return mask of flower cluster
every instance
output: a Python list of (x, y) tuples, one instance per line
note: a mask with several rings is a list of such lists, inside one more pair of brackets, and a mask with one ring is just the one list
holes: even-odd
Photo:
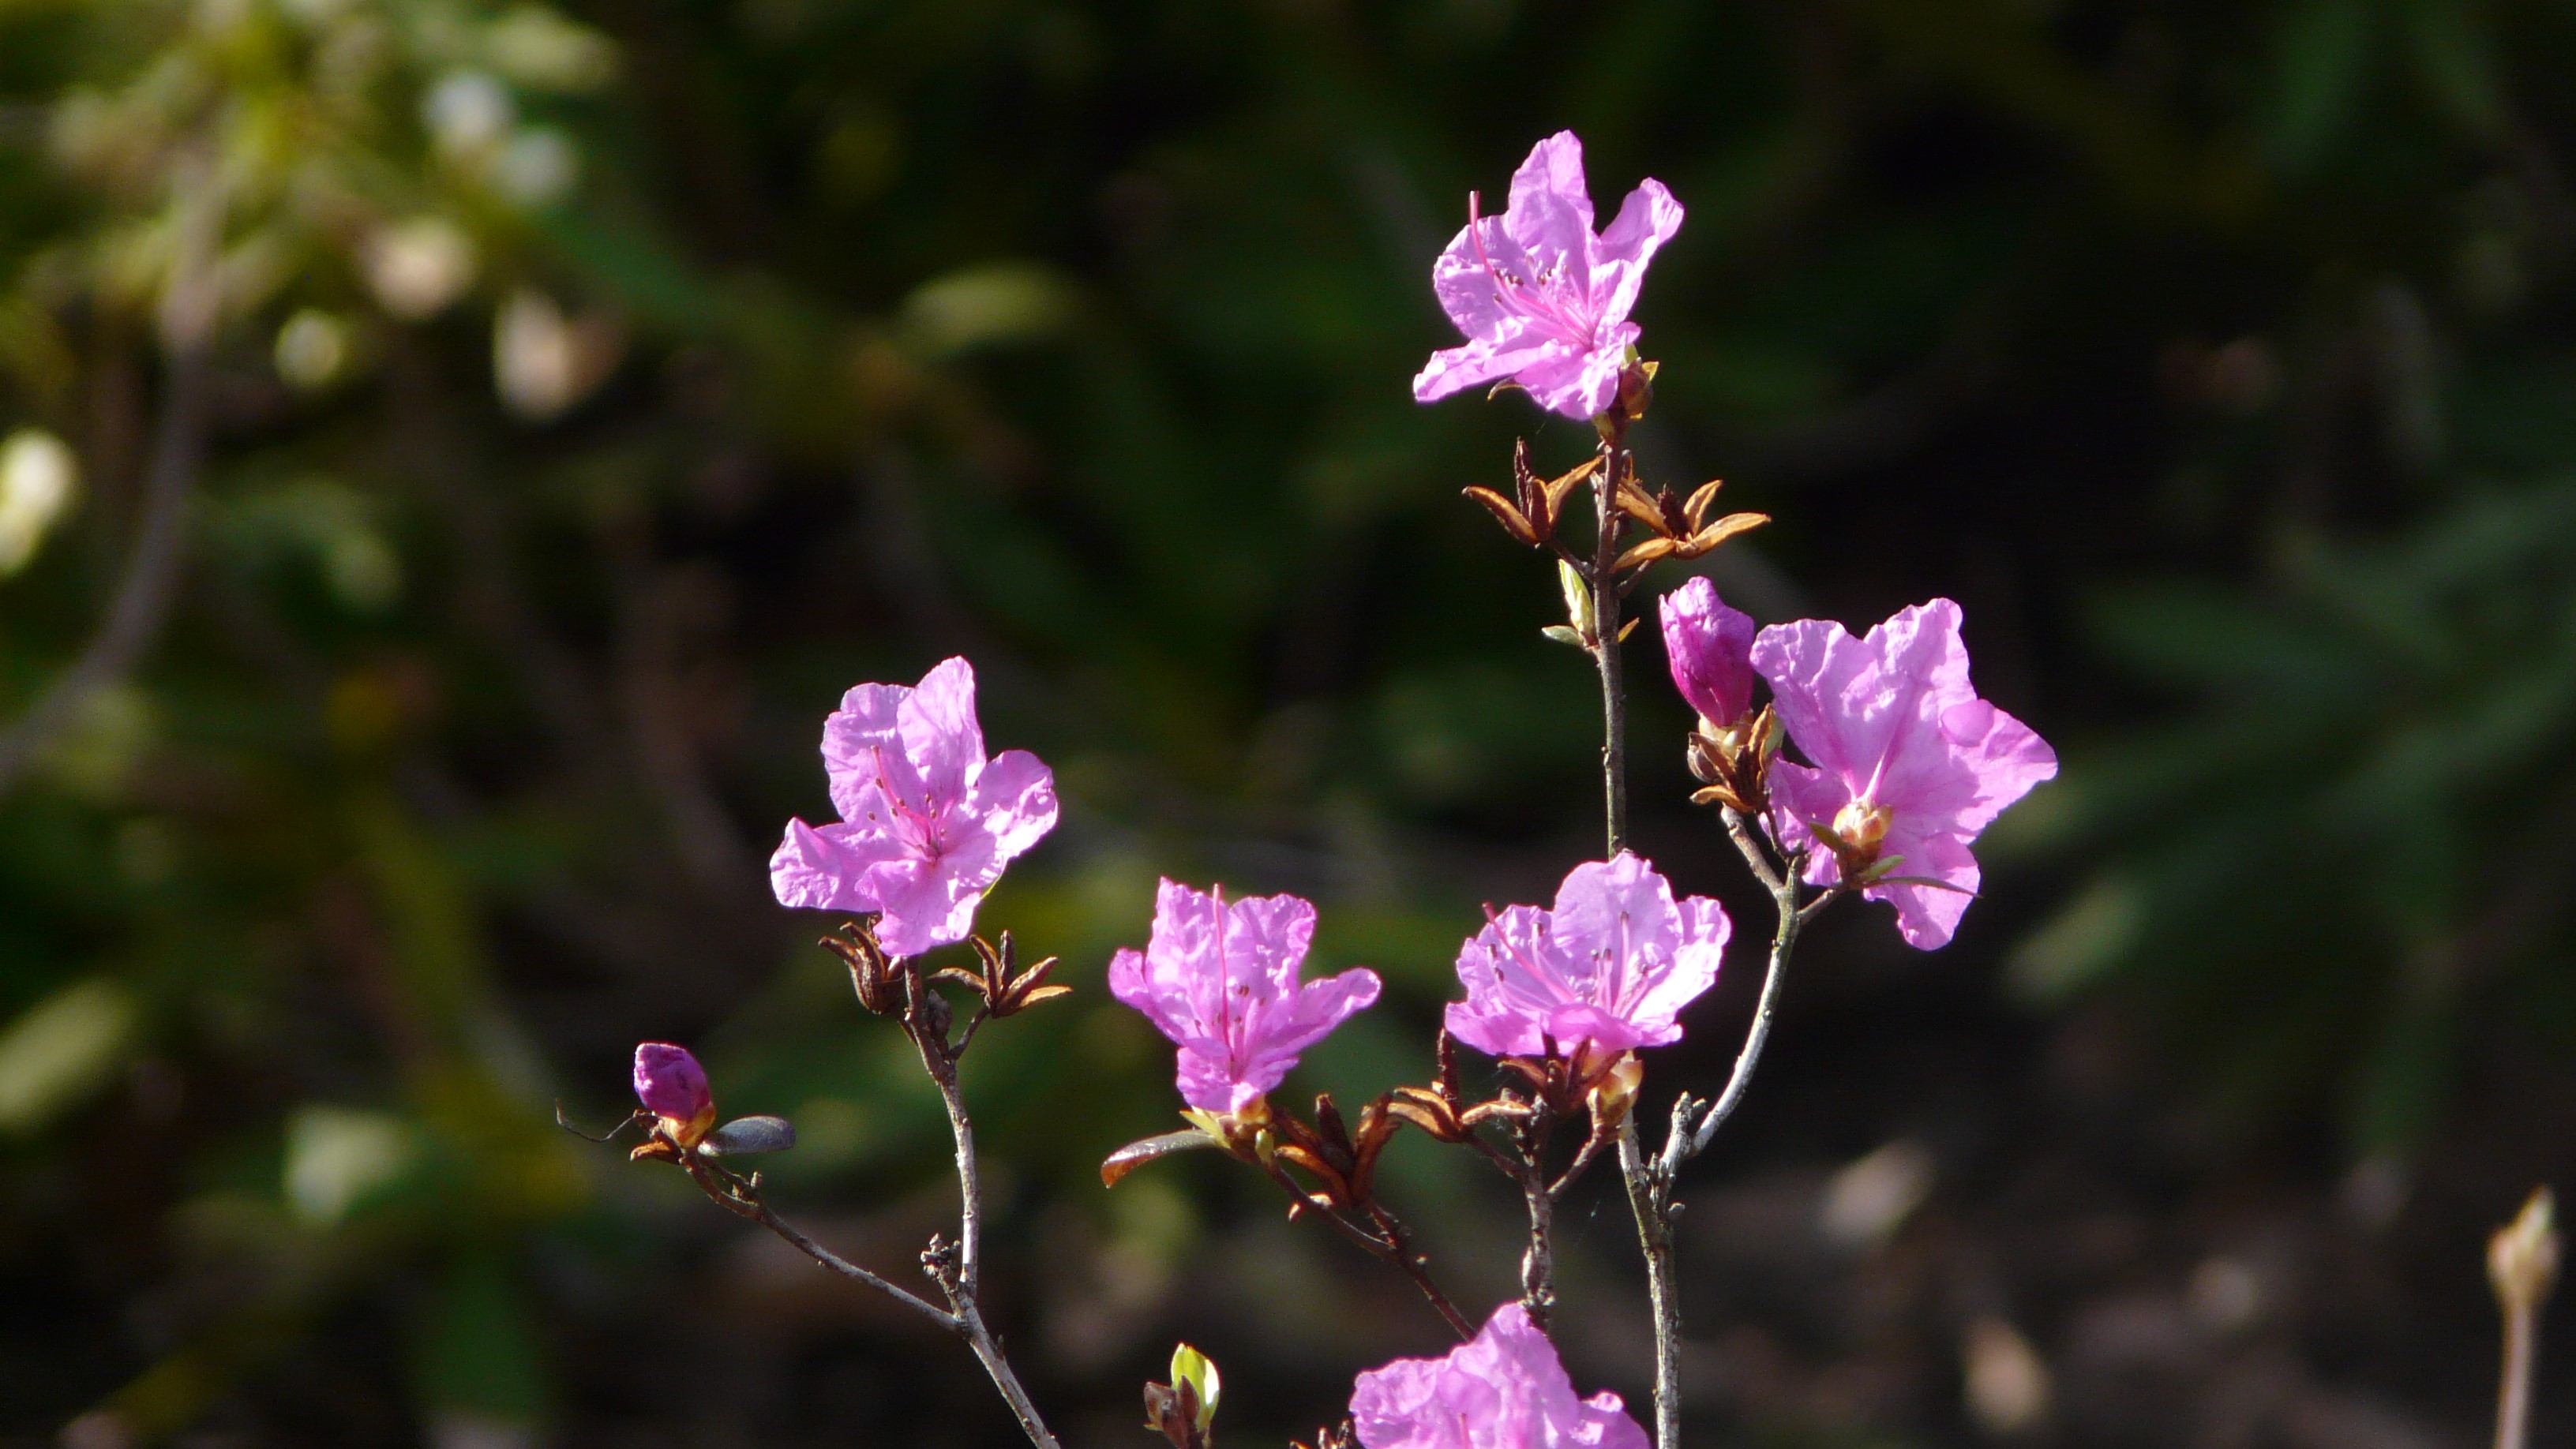
[[(1610, 850), (1568, 871), (1550, 904), (1490, 908), (1454, 958), (1462, 998), (1446, 1004), (1432, 1084), (1398, 1086), (1346, 1119), (1325, 1094), (1310, 1119), (1269, 1103), (1302, 1055), (1382, 994), (1369, 968), (1303, 980), (1318, 912), (1297, 895), (1236, 897), (1163, 879), (1145, 947), (1115, 952), (1107, 987), (1171, 1041), (1188, 1129), (1128, 1144), (1102, 1165), (1105, 1183), (1169, 1152), (1214, 1146), (1257, 1166), (1290, 1194), (1292, 1216), (1316, 1215), (1409, 1276), (1465, 1342), (1443, 1358), (1397, 1360), (1356, 1377), (1347, 1426), (1317, 1444), (1365, 1449), (1645, 1449), (1647, 1437), (1614, 1393), (1579, 1398), (1546, 1332), (1555, 1292), (1549, 1233), (1555, 1202), (1615, 1141), (1656, 1289), (1660, 1347), (1679, 1341), (1670, 1283), (1674, 1178), (1739, 1096), (1770, 1020), (1771, 993), (1801, 922), (1845, 891), (1893, 905), (1903, 939), (1925, 950), (1949, 941), (1981, 879), (1969, 846), (2001, 810), (2056, 771), (2055, 755), (2033, 731), (1974, 692), (1958, 606), (1944, 598), (1902, 611), (1861, 638), (1817, 619), (1763, 628), (1696, 577), (1663, 597), (1660, 624), (1674, 686), (1696, 715), (1689, 764), (1779, 913), (1760, 1009), (1724, 1098), (1677, 1104), (1665, 1148), (1650, 1164), (1633, 1148), (1642, 1051), (1680, 1041), (1684, 1012), (1716, 983), (1733, 929), (1718, 901), (1676, 893), (1623, 839), (1619, 739), (1605, 753)], [(863, 1007), (901, 1021), (944, 1100), (960, 1149), (961, 1242), (934, 1240), (922, 1258), (949, 1307), (930, 1304), (785, 1229), (760, 1199), (760, 1177), (713, 1159), (792, 1146), (793, 1129), (776, 1117), (719, 1121), (706, 1074), (685, 1048), (646, 1042), (634, 1057), (640, 1156), (676, 1162), (716, 1201), (969, 1339), (1036, 1445), (1052, 1446), (976, 1304), (977, 1176), (956, 1065), (980, 1027), (1070, 990), (1047, 982), (1053, 957), (1022, 970), (1007, 932), (994, 943), (972, 933), (977, 908), (1007, 867), (1053, 828), (1058, 808), (1050, 770), (1025, 750), (986, 755), (970, 665), (950, 658), (913, 685), (860, 684), (827, 719), (821, 748), (838, 822), (791, 821), (771, 865), (780, 903), (859, 914), (825, 943), (844, 958)], [(1467, 489), (1520, 544), (1554, 551), (1569, 613), (1548, 633), (1593, 655), (1617, 729), (1622, 599), (1652, 565), (1701, 557), (1764, 516), (1705, 517), (1720, 484), (1647, 492), (1624, 437), (1650, 401), (1654, 364), (1638, 359), (1629, 317), (1648, 263), (1683, 219), (1669, 191), (1645, 180), (1597, 235), (1576, 138), (1560, 132), (1529, 153), (1501, 217), (1471, 215), (1434, 267), (1434, 291), (1468, 340), (1433, 356), (1414, 384), (1421, 401), (1507, 379), (1550, 411), (1595, 422), (1601, 449), (1592, 461), (1545, 480), (1516, 449), (1514, 493)], [(1520, 1296), (1476, 1326), (1437, 1289), (1407, 1227), (1374, 1192), (1380, 1152), (1406, 1123), (1439, 1142), (1468, 1145), (1515, 1180), (1531, 1214)], [(1148, 1423), (1177, 1449), (1207, 1449), (1220, 1398), (1216, 1367), (1184, 1344), (1167, 1382), (1146, 1386)], [(1595, 508), (1589, 556), (1560, 536), (1573, 490), (1589, 483)], [(1497, 1059), (1493, 1094), (1472, 1101), (1455, 1058), (1458, 1043)], [(970, 940), (978, 964), (932, 968), (922, 954)], [(1587, 1115), (1591, 1129), (1573, 1153), (1550, 1153), (1554, 1130)]]

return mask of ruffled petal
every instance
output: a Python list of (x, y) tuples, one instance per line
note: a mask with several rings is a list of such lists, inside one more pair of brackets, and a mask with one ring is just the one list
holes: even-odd
[(998, 862), (1009, 862), (1036, 844), (1057, 824), (1059, 809), (1050, 769), (1029, 751), (1006, 751), (982, 766), (960, 807), (961, 814), (992, 841), (993, 851)]
[[(1541, 274), (1582, 276), (1588, 273), (1593, 242), (1593, 209), (1588, 194), (1581, 141), (1570, 131), (1561, 131), (1538, 142), (1512, 177), (1504, 227)], [(1538, 285), (1539, 275), (1527, 279)]]
[(913, 691), (901, 685), (861, 684), (847, 691), (839, 709), (827, 717), (821, 748), (833, 803), (843, 821), (859, 823), (872, 812), (884, 814), (883, 804), (872, 806), (881, 783), (895, 791), (908, 805), (920, 806), (922, 794), (919, 780), (903, 751), (897, 724), (900, 707)]
[(1616, 217), (1598, 239), (1591, 281), (1593, 312), (1602, 324), (1614, 324), (1626, 320), (1637, 299), (1648, 266), (1660, 246), (1678, 232), (1685, 216), (1682, 206), (1663, 184), (1649, 177), (1629, 194)]
[(1559, 347), (1546, 351), (1515, 372), (1514, 377), (1540, 407), (1570, 418), (1587, 421), (1607, 411), (1617, 397), (1619, 377), (1625, 366), (1626, 349), (1639, 333), (1634, 323), (1622, 323), (1606, 329), (1592, 348)]
[(1526, 324), (1515, 324), (1499, 338), (1478, 337), (1461, 346), (1435, 352), (1412, 382), (1417, 402), (1430, 402), (1463, 391), (1511, 379), (1523, 371), (1541, 366), (1553, 356), (1572, 353), (1565, 343), (1530, 329)]
[(1463, 226), (1435, 262), (1432, 275), (1434, 293), (1443, 309), (1462, 334), (1471, 338), (1492, 338), (1509, 324), (1526, 320), (1525, 310), (1505, 289), (1504, 277), (1529, 278), (1537, 268), (1504, 228), (1501, 217), (1480, 217), (1472, 230)]
[(962, 798), (973, 772), (985, 763), (984, 743), (976, 713), (976, 687), (972, 665), (962, 657), (951, 657), (930, 670), (898, 708), (897, 723), (905, 754), (919, 775), (932, 807), (946, 806)]
[(816, 829), (799, 819), (791, 820), (770, 864), (774, 896), (787, 907), (871, 912), (881, 908), (870, 872), (900, 854), (886, 838), (835, 825)]
[(1908, 842), (1894, 873), (1898, 877), (1924, 877), (1940, 881), (1949, 887), (1903, 883), (1872, 886), (1862, 892), (1866, 899), (1888, 902), (1895, 908), (1900, 935), (1911, 947), (1929, 951), (1948, 944), (1981, 882), (1981, 872), (1966, 843), (1946, 833)]

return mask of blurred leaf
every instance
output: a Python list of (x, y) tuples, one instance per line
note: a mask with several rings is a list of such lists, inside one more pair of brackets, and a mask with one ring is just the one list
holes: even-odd
[(92, 978), (67, 987), (35, 1005), (0, 1032), (0, 1132), (24, 1133), (48, 1124), (54, 1117), (103, 1085), (119, 1069), (136, 1024), (137, 1004), (130, 988), (106, 978)]

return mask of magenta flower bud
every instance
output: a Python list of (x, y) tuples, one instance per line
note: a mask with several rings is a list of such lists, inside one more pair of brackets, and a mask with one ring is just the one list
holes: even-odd
[(1512, 178), (1507, 210), (1499, 217), (1474, 215), (1434, 264), (1435, 296), (1467, 340), (1464, 345), (1435, 353), (1413, 383), (1417, 402), (1427, 402), (1508, 379), (1527, 390), (1541, 407), (1578, 420), (1593, 419), (1613, 407), (1639, 327), (1628, 319), (1652, 256), (1683, 222), (1683, 207), (1659, 181), (1646, 179), (1630, 194), (1607, 229), (1595, 235), (1579, 139), (1566, 130), (1539, 142)]
[(1357, 1377), (1349, 1411), (1363, 1449), (1647, 1449), (1648, 1439), (1614, 1392), (1579, 1399), (1551, 1342), (1530, 1320), (1522, 1305), (1514, 1301), (1498, 1308), (1475, 1338), (1438, 1359), (1400, 1359)]
[(1379, 997), (1380, 979), (1364, 967), (1307, 984), (1298, 978), (1314, 932), (1315, 907), (1296, 896), (1251, 897), (1227, 903), (1219, 892), (1201, 892), (1167, 879), (1161, 882), (1149, 947), (1117, 951), (1108, 973), (1112, 996), (1143, 1014), (1179, 1048), (1177, 1085), (1190, 1107), (1219, 1114), (1239, 1113), (1277, 1087), (1300, 1054)]
[(1611, 861), (1580, 864), (1565, 878), (1552, 909), (1517, 904), (1494, 915), (1482, 932), (1464, 942), (1455, 966), (1468, 999), (1447, 1006), (1446, 1030), (1460, 1041), (1494, 1056), (1580, 1056), (1670, 1044), (1683, 1036), (1677, 1014), (1715, 982), (1732, 924), (1718, 901), (1700, 896), (1676, 902), (1666, 881), (1634, 854), (1623, 851)]
[(647, 1042), (636, 1048), (633, 1073), (635, 1091), (644, 1108), (659, 1118), (669, 1134), (683, 1146), (695, 1146), (715, 1123), (716, 1109), (707, 1076), (691, 1052), (677, 1045)]
[(1740, 721), (1750, 711), (1754, 677), (1750, 656), (1757, 628), (1753, 618), (1724, 604), (1708, 579), (1696, 576), (1663, 597), (1660, 604), (1661, 624), (1671, 675), (1680, 695), (1713, 727), (1723, 729)]
[[(1774, 830), (1792, 846), (1825, 832), (1857, 860), (1897, 858), (1884, 883), (1865, 886), (1863, 897), (1893, 904), (1901, 936), (1920, 950), (1947, 944), (1982, 878), (1968, 845), (2001, 811), (2058, 770), (2054, 752), (2034, 731), (1974, 692), (1957, 603), (1937, 599), (1899, 612), (1858, 640), (1830, 621), (1805, 620), (1762, 630), (1751, 653), (1754, 666), (1772, 686), (1774, 708), (1788, 736), (1811, 764), (1776, 760), (1769, 775)], [(1820, 886), (1840, 881), (1842, 866), (1835, 849), (1815, 849), (1808, 857), (1807, 880)]]
[(895, 956), (911, 956), (967, 937), (980, 901), (1008, 864), (1051, 830), (1059, 813), (1050, 770), (1031, 753), (1014, 750), (987, 758), (975, 708), (975, 679), (968, 661), (954, 657), (933, 668), (915, 687), (871, 683), (852, 688), (826, 723), (822, 750), (839, 823), (815, 827), (793, 819), (770, 864), (775, 896), (783, 906), (880, 913), (876, 939)]

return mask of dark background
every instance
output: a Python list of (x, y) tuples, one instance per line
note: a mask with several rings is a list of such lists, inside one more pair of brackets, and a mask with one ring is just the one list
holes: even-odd
[[(1964, 603), (1980, 688), (2058, 743), (2068, 766), (1981, 845), (1990, 887), (1949, 950), (1905, 950), (1879, 907), (1843, 908), (1808, 940), (1752, 1097), (1683, 1188), (1691, 1436), (1704, 1444), (2470, 1446), (2487, 1435), (2495, 1347), (2483, 1235), (2571, 1162), (2576, 1004), (2565, 908), (2576, 857), (2576, 353), (2570, 330), (2576, 9), (2514, 0), (1124, 3), (999, 0), (613, 0), (550, 11), (431, 0), (0, 0), (0, 430), (43, 429), (79, 460), (76, 504), (0, 583), (0, 718), (17, 719), (92, 637), (146, 524), (152, 438), (189, 427), (153, 317), (174, 276), (211, 275), (219, 304), (174, 602), (137, 668), (36, 739), (0, 810), (0, 1443), (239, 1445), (1007, 1445), (1014, 1431), (967, 1357), (696, 1199), (680, 1175), (559, 1134), (549, 1104), (610, 1122), (639, 1037), (698, 1047), (728, 1112), (787, 1112), (805, 1139), (770, 1178), (783, 1211), (896, 1277), (951, 1209), (936, 1099), (760, 872), (784, 819), (828, 810), (814, 740), (842, 688), (972, 656), (989, 738), (1054, 764), (1065, 820), (985, 908), (1079, 991), (983, 1037), (966, 1071), (991, 1169), (998, 1318), (1068, 1444), (1138, 1444), (1136, 1386), (1186, 1337), (1224, 1366), (1226, 1443), (1276, 1444), (1340, 1413), (1353, 1372), (1443, 1338), (1405, 1288), (1219, 1160), (1167, 1161), (1104, 1193), (1098, 1159), (1172, 1123), (1167, 1050), (1099, 988), (1109, 951), (1143, 941), (1156, 873), (1319, 901), (1318, 970), (1371, 963), (1389, 990), (1291, 1082), (1354, 1099), (1427, 1072), (1429, 1034), (1478, 903), (1538, 900), (1596, 844), (1597, 703), (1582, 659), (1545, 639), (1555, 581), (1456, 494), (1503, 481), (1514, 436), (1561, 468), (1589, 439), (1515, 398), (1415, 407), (1406, 380), (1451, 335), (1425, 284), (1435, 251), (1541, 134), (1580, 131), (1602, 214), (1651, 173), (1690, 209), (1638, 309), (1660, 394), (1636, 441), (1646, 474), (1779, 519), (1712, 561), (1721, 590), (1759, 617), (1870, 621), (1938, 593)], [(1718, 1082), (1749, 1012), (1764, 908), (1689, 790), (1658, 645), (1634, 641), (1637, 840), (1678, 885), (1735, 903), (1744, 948), (1650, 1073), (1647, 1110)], [(1650, 1358), (1631, 1227), (1602, 1173), (1566, 1209), (1564, 1348), (1578, 1384), (1644, 1398)], [(1474, 1159), (1405, 1138), (1388, 1186), (1474, 1313), (1511, 1291), (1519, 1205)], [(2537, 1443), (2576, 1425), (2576, 1379), (2545, 1364)], [(190, 216), (220, 219), (210, 270), (191, 271)]]

